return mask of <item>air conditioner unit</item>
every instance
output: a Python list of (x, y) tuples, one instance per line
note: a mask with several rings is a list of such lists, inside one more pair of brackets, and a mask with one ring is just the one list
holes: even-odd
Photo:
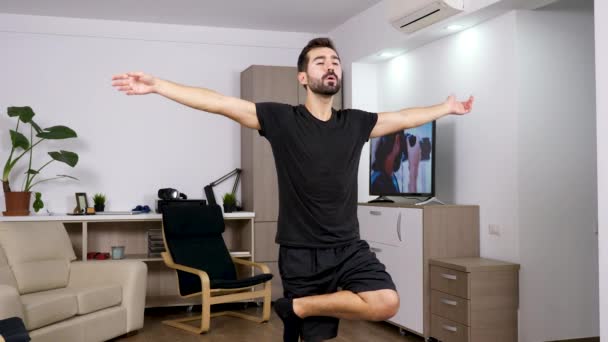
[(389, 20), (394, 27), (400, 31), (406, 33), (412, 33), (449, 17), (464, 11), (464, 0), (390, 0), (387, 7)]

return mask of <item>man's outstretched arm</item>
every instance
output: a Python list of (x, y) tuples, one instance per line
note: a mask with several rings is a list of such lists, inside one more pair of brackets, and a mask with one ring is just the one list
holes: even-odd
[(208, 89), (187, 86), (160, 79), (150, 75), (140, 72), (130, 72), (112, 76), (112, 86), (128, 95), (142, 95), (152, 93), (156, 93), (184, 105), (200, 110), (212, 113), (223, 115), (247, 127), (255, 129), (260, 129), (260, 125), (256, 114), (256, 108), (254, 103), (234, 97), (226, 96)]
[(379, 113), (377, 122), (370, 135), (371, 138), (382, 136), (409, 128), (413, 128), (440, 118), (449, 114), (456, 114), (460, 115), (468, 113), (471, 111), (474, 99), (472, 95), (468, 100), (463, 102), (457, 101), (453, 96), (449, 96), (445, 102), (434, 106), (427, 107), (409, 108), (394, 112), (387, 112)]

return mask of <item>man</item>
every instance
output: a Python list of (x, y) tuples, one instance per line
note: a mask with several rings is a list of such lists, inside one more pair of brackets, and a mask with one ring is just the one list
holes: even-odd
[(342, 77), (340, 59), (331, 41), (326, 38), (317, 38), (310, 41), (298, 58), (298, 82), (308, 90), (305, 105), (296, 106), (274, 103), (253, 103), (240, 99), (222, 95), (211, 90), (180, 85), (139, 72), (135, 72), (114, 76), (112, 85), (129, 95), (156, 93), (193, 108), (226, 116), (247, 127), (257, 130), (269, 140), (274, 154), (279, 186), (280, 205), (276, 242), (280, 244), (279, 265), (285, 296), (275, 302), (274, 308), (284, 324), (284, 341), (297, 341), (300, 335), (307, 342), (321, 341), (337, 336), (339, 318), (383, 321), (395, 315), (399, 307), (399, 298), (391, 278), (364, 241), (360, 240), (357, 217), (357, 182), (358, 164), (362, 146), (371, 137), (378, 137), (420, 125), (451, 113), (464, 115), (472, 109), (473, 97), (464, 102), (457, 102), (452, 95), (443, 103), (431, 107), (406, 109), (399, 111), (376, 114), (355, 110), (332, 110), (333, 96), (340, 90)]

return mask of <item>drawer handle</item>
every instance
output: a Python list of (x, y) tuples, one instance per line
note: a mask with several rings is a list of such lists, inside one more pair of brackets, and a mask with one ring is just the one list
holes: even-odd
[(376, 216), (381, 216), (382, 212), (381, 214), (381, 211), (370, 211), (370, 214)]
[(375, 253), (383, 252), (382, 251), (382, 249), (381, 248), (371, 247), (370, 246), (370, 250)]
[(442, 325), (443, 329), (448, 330), (446, 331), (456, 332), (458, 331), (457, 327), (446, 325)]
[(455, 275), (448, 274), (442, 273), (441, 276), (442, 277), (449, 280), (457, 280), (457, 276)]
[(399, 213), (397, 224), (397, 234), (399, 241), (402, 241), (401, 232), (401, 219), (402, 215), (403, 214)]
[(458, 302), (453, 300), (443, 299), (441, 299), (441, 302), (444, 304), (453, 306), (457, 306)]

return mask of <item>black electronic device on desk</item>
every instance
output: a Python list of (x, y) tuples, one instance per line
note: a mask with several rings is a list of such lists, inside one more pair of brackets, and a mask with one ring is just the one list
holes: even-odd
[(156, 205), (156, 213), (162, 213), (163, 208), (170, 204), (173, 205), (182, 205), (186, 206), (195, 205), (206, 206), (208, 202), (204, 199), (189, 199), (183, 200), (185, 199), (169, 200), (164, 200), (158, 199)]
[(181, 193), (177, 190), (172, 188), (163, 188), (158, 190), (158, 198), (156, 205), (156, 212), (161, 214), (164, 207), (170, 204), (175, 205), (198, 205), (203, 206), (207, 205), (207, 201), (203, 199), (188, 199), (187, 195)]

